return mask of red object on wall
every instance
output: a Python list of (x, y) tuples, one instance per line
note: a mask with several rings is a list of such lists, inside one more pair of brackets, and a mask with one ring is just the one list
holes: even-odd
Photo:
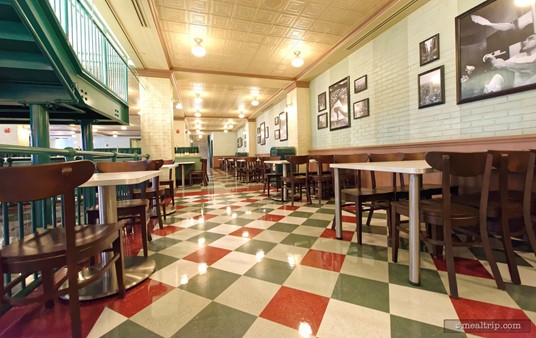
[(11, 129), (9, 128), (5, 128), (4, 131), (4, 133), (9, 134), (11, 131)]

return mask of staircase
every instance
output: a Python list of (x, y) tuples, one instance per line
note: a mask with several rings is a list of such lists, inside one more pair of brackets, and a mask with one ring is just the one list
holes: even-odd
[(49, 114), (50, 123), (66, 124), (82, 120), (92, 120), (94, 124), (128, 124), (128, 69), (125, 63), (92, 20), (83, 6), (76, 0), (0, 0), (0, 123), (28, 124), (31, 105), (44, 105)]

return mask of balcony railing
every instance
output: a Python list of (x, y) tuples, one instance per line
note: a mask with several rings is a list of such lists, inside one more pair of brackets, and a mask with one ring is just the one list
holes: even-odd
[(94, 17), (79, 0), (48, 0), (83, 68), (102, 84), (116, 94), (119, 98), (128, 103), (128, 68), (127, 64), (123, 58), (114, 47), (96, 22)]

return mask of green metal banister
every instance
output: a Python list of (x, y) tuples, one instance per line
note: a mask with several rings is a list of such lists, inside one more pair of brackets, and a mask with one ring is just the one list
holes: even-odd
[(20, 155), (24, 154), (29, 155), (47, 155), (51, 156), (56, 155), (64, 156), (68, 159), (73, 159), (77, 156), (81, 156), (85, 157), (88, 156), (112, 158), (112, 160), (119, 158), (128, 158), (139, 159), (144, 158), (149, 159), (149, 154), (121, 153), (114, 151), (110, 152), (98, 151), (90, 151), (76, 150), (70, 147), (63, 149), (51, 148), (33, 147), (14, 145), (0, 144), (0, 154), (13, 154)]

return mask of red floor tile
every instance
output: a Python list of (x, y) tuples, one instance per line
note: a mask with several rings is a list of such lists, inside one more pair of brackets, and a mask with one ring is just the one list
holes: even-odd
[(303, 265), (338, 272), (340, 272), (345, 259), (345, 255), (311, 249), (307, 253), (302, 259), (300, 264)]
[(350, 223), (354, 223), (355, 225), (356, 220), (356, 216), (342, 216), (342, 222)]
[[(325, 238), (337, 239), (336, 238), (336, 234), (335, 230), (330, 229), (326, 229), (321, 235), (320, 237)], [(352, 231), (343, 230), (342, 232), (342, 236), (344, 241), (352, 241), (352, 239), (354, 232)]]
[(214, 247), (207, 246), (183, 258), (192, 262), (201, 263), (207, 263), (207, 265), (211, 265), (232, 251), (224, 249)]
[(286, 217), (287, 216), (280, 215), (276, 215), (266, 214), (268, 215), (264, 215), (261, 217), (257, 219), (260, 220), (275, 222), (279, 222), (282, 219)]
[(246, 238), (253, 238), (260, 233), (261, 233), (265, 230), (255, 228), (243, 227), (229, 234), (229, 235)]
[(112, 299), (108, 307), (113, 310), (129, 318), (145, 308), (175, 288), (168, 285), (151, 279), (149, 278), (140, 284), (128, 290), (124, 299), (116, 297), (117, 298)]
[(303, 291), (282, 286), (259, 316), (264, 318), (295, 329), (299, 329), (300, 323), (305, 323), (309, 324), (312, 330), (312, 334), (316, 335), (329, 301), (329, 298), (324, 297)]
[[(484, 278), (493, 279), (493, 277), (478, 260), (474, 259), (470, 259), (458, 257), (455, 257), (455, 269), (456, 273), (477, 277)], [(433, 258), (436, 268), (441, 271), (447, 271), (446, 260), (442, 259)]]
[(516, 333), (508, 330), (497, 332), (490, 328), (472, 329), (465, 329), (465, 332), (479, 336), (484, 337), (535, 337), (536, 333), (536, 327), (522, 310), (493, 304), (486, 303), (468, 299), (461, 298), (457, 299), (451, 298), (452, 303), (461, 322), (465, 324), (476, 324), (485, 323), (486, 325), (505, 324), (512, 324), (514, 323), (522, 325), (520, 331)]
[(258, 202), (258, 199), (253, 199), (249, 198), (251, 199), (246, 199), (239, 201), (242, 202), (253, 203)]
[(277, 209), (284, 210), (294, 211), (300, 208), (299, 206), (283, 205)]
[(183, 229), (185, 228), (174, 226), (167, 226), (162, 229), (157, 228), (151, 232), (153, 233), (160, 236), (166, 236), (170, 234), (174, 233)]

